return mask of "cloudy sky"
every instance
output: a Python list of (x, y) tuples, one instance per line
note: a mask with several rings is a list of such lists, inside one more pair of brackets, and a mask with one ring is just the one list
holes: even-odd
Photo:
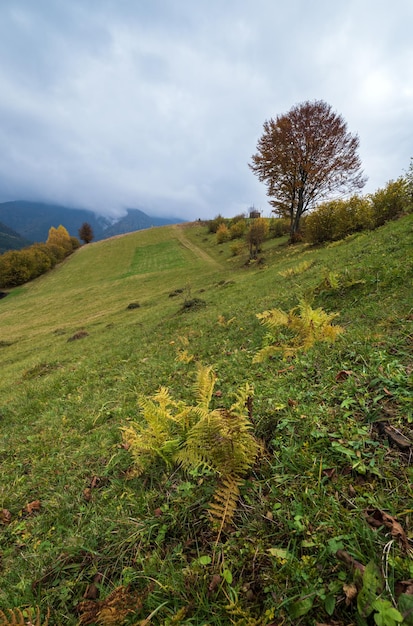
[(0, 0), (0, 202), (19, 199), (36, 200), (92, 209), (103, 214), (121, 215), (127, 207), (138, 207), (153, 215), (173, 215), (186, 219), (209, 218), (221, 213), (229, 217), (253, 205), (269, 215), (265, 188), (248, 168), (265, 120), (287, 112), (295, 104), (308, 100), (324, 100), (345, 118), (350, 132), (359, 134), (361, 160), (368, 179), (365, 192), (373, 191), (406, 171), (413, 153), (413, 0), (190, 0)]

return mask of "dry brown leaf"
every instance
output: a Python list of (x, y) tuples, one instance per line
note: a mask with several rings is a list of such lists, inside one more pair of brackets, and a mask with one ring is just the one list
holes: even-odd
[(366, 520), (372, 527), (377, 528), (384, 526), (389, 529), (392, 537), (398, 540), (400, 546), (404, 548), (406, 551), (410, 552), (411, 548), (407, 536), (400, 523), (392, 516), (378, 509), (367, 509), (365, 512)]
[(209, 592), (213, 592), (220, 584), (222, 580), (221, 576), (218, 574), (214, 574), (211, 579), (211, 581), (208, 588), (209, 590)]
[(359, 571), (363, 574), (365, 570), (365, 566), (356, 560), (347, 552), (343, 550), (338, 550), (336, 553), (337, 558), (344, 562), (346, 564), (355, 569)]
[(85, 488), (83, 491), (83, 495), (85, 500), (88, 502), (92, 499), (92, 490), (89, 488)]
[(410, 580), (396, 582), (395, 587), (395, 592), (397, 597), (402, 594), (411, 595), (413, 595), (413, 579), (408, 579)]
[(350, 484), (348, 488), (349, 495), (352, 497), (354, 497), (356, 495), (356, 491), (354, 487)]
[(289, 371), (293, 371), (295, 368), (296, 367), (292, 365), (288, 367), (283, 369), (277, 370), (277, 374), (281, 374), (285, 373)]
[(101, 480), (98, 476), (94, 475), (92, 478), (90, 485), (90, 488), (93, 489), (97, 487), (101, 481)]
[(0, 523), (6, 525), (11, 523), (11, 516), (12, 518), (10, 511), (6, 509), (2, 509), (0, 512)]
[(341, 382), (347, 379), (352, 375), (354, 374), (353, 371), (349, 370), (342, 370), (338, 372), (335, 378), (336, 382)]
[(103, 626), (119, 626), (124, 623), (128, 616), (142, 607), (142, 599), (136, 593), (131, 591), (128, 587), (121, 586), (116, 588), (105, 600), (84, 600), (77, 605), (76, 610), (80, 619), (79, 624), (83, 626), (95, 624)]
[(24, 510), (30, 515), (32, 515), (40, 511), (41, 505), (41, 504), (39, 500), (34, 500), (26, 505)]
[(390, 442), (395, 444), (400, 449), (406, 451), (412, 447), (412, 442), (406, 437), (392, 426), (389, 424), (383, 424), (382, 428), (384, 432), (387, 436)]
[(346, 596), (345, 601), (346, 606), (349, 606), (353, 600), (357, 597), (358, 591), (356, 585), (353, 583), (349, 584), (343, 584), (343, 590)]
[(100, 591), (97, 585), (99, 585), (103, 579), (103, 575), (101, 573), (97, 573), (94, 578), (92, 583), (91, 584), (87, 586), (87, 588), (83, 597), (86, 599), (92, 600), (96, 600), (99, 596), (100, 595)]

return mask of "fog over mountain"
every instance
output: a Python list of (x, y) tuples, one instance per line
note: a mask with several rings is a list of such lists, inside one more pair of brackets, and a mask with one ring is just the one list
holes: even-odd
[(180, 218), (166, 217), (162, 218), (150, 216), (138, 209), (128, 209), (126, 215), (118, 219), (97, 215), (91, 211), (41, 203), (22, 201), (0, 203), (0, 222), (24, 239), (26, 246), (31, 242), (42, 242), (46, 241), (50, 227), (62, 225), (67, 229), (70, 235), (78, 237), (78, 231), (84, 221), (89, 223), (93, 230), (95, 241), (116, 235), (161, 225), (180, 222)]

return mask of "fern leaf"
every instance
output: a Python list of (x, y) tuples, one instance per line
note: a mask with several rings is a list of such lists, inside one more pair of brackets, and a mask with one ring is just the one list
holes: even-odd
[(222, 531), (223, 529), (231, 525), (237, 507), (239, 496), (239, 487), (243, 482), (238, 476), (226, 476), (222, 480), (213, 497), (213, 501), (209, 503), (209, 512), (214, 525), (218, 530), (218, 536)]
[[(246, 416), (246, 408), (248, 399), (253, 397), (254, 394), (253, 389), (247, 382), (245, 387), (239, 389), (236, 393), (236, 399), (235, 403), (231, 406), (230, 411), (231, 414), (239, 416)], [(249, 424), (251, 429), (252, 424)]]
[(261, 362), (274, 354), (281, 349), (285, 356), (290, 356), (295, 354), (299, 350), (307, 350), (319, 341), (334, 342), (337, 337), (344, 330), (339, 326), (334, 326), (330, 323), (340, 314), (336, 313), (327, 313), (321, 308), (313, 309), (309, 303), (305, 301), (301, 301), (298, 307), (291, 309), (288, 314), (278, 309), (269, 310), (257, 315), (261, 322), (272, 330), (276, 330), (280, 326), (285, 326), (294, 334), (289, 341), (285, 341), (281, 348), (276, 343), (276, 338), (274, 338), (273, 345), (267, 346), (258, 352), (254, 359), (254, 362)]
[(35, 616), (31, 608), (24, 611), (25, 615), (19, 608), (11, 609), (7, 609), (8, 617), (6, 615), (1, 609), (0, 612), (0, 620), (1, 618), (0, 626), (25, 626), (30, 623), (33, 626), (48, 626), (49, 622), (50, 611), (49, 608), (44, 622), (41, 623), (40, 608), (36, 606)]
[(197, 401), (198, 406), (208, 408), (210, 404), (214, 387), (216, 381), (216, 377), (212, 370), (212, 366), (207, 366), (199, 365), (198, 368), (196, 378), (194, 385), (194, 391)]
[(254, 356), (252, 362), (255, 363), (262, 363), (266, 361), (282, 351), (282, 349), (278, 346), (267, 346), (257, 352)]
[(271, 329), (275, 329), (281, 326), (288, 324), (288, 315), (280, 309), (271, 309), (259, 314), (256, 314), (256, 316), (261, 322), (263, 324), (267, 326)]

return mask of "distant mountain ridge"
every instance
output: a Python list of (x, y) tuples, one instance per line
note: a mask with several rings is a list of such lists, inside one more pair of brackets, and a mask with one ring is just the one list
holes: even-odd
[(18, 250), (30, 245), (30, 241), (20, 236), (16, 231), (11, 228), (0, 222), (0, 255), (9, 250)]
[(127, 208), (127, 214), (116, 221), (97, 214), (90, 210), (72, 208), (58, 205), (25, 201), (12, 201), (0, 203), (0, 222), (25, 240), (25, 245), (35, 242), (45, 242), (47, 238), (50, 227), (64, 226), (71, 236), (78, 237), (78, 230), (84, 222), (88, 222), (93, 229), (95, 241), (122, 234), (152, 227), (182, 222), (183, 220), (171, 217), (167, 218), (151, 217), (139, 209)]

